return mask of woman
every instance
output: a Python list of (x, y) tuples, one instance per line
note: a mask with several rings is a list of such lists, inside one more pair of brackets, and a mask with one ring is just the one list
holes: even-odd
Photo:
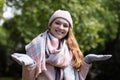
[(11, 56), (18, 62), (23, 65), (23, 67), (22, 80), (85, 80), (86, 77), (91, 66), (92, 61), (105, 60), (110, 58), (112, 56), (110, 55), (98, 55), (90, 54), (83, 58), (83, 55), (81, 51), (73, 34), (72, 30), (73, 26), (73, 22), (71, 16), (69, 12), (64, 10), (58, 10), (54, 12), (54, 13), (51, 17), (48, 24), (48, 30), (47, 30), (39, 35), (35, 38), (27, 45), (26, 46), (26, 54), (28, 55), (20, 54), (16, 53)]

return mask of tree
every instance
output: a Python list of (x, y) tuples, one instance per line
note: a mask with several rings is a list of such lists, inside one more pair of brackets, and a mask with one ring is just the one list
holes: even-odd
[[(1, 32), (0, 37), (1, 37), (0, 44), (1, 47), (6, 46), (4, 47), (6, 48), (1, 50), (5, 51), (4, 54), (9, 55), (14, 52), (21, 52), (25, 53), (24, 46), (28, 43), (35, 37), (40, 33), (44, 31), (48, 28), (48, 22), (49, 18), (54, 11), (58, 9), (63, 9), (67, 10), (71, 13), (73, 20), (74, 24), (74, 28), (73, 30), (82, 51), (87, 54), (88, 53), (92, 52), (93, 53), (97, 53), (97, 51), (100, 51), (104, 49), (105, 43), (113, 40), (116, 36), (117, 30), (117, 26), (115, 22), (114, 24), (115, 17), (107, 8), (109, 7), (104, 3), (103, 5), (103, 0), (93, 0), (95, 1), (89, 0), (81, 0), (83, 1), (75, 0), (62, 0), (58, 1), (54, 0), (46, 0), (42, 1), (38, 0), (32, 1), (34, 0), (7, 0), (7, 6), (15, 8), (14, 17), (5, 21), (2, 28), (0, 28)], [(10, 69), (9, 66), (7, 66), (9, 72)], [(21, 11), (19, 15), (17, 11)], [(114, 28), (112, 27), (113, 25), (114, 27)], [(112, 31), (112, 35), (111, 33)]]
[(5, 4), (5, 0), (0, 0), (0, 17), (2, 17), (3, 8)]
[[(101, 51), (104, 53), (107, 53), (108, 51), (108, 53), (113, 55), (112, 60), (111, 58), (109, 65), (108, 62), (102, 63), (100, 64), (98, 68), (102, 70), (101, 71), (97, 77), (95, 78), (98, 80), (107, 80), (105, 79), (110, 80), (119, 80), (120, 78), (119, 74), (120, 76), (120, 71), (119, 66), (120, 68), (120, 63), (119, 58), (120, 60), (120, 53), (119, 55), (120, 51), (120, 13), (119, 8), (120, 10), (120, 4), (119, 6), (120, 2), (119, 0), (113, 0), (115, 1), (111, 1), (107, 2), (106, 0), (106, 4), (108, 5), (108, 9), (112, 12), (110, 13), (114, 13), (115, 19), (115, 21), (114, 21), (118, 27), (117, 30), (118, 30), (116, 38), (112, 41), (108, 43), (106, 43), (106, 47), (105, 50)], [(114, 26), (113, 27), (114, 29)], [(103, 65), (105, 66), (102, 66)]]

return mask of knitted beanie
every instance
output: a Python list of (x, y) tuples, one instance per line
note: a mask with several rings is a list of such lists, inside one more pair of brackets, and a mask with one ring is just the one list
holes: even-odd
[(57, 18), (63, 18), (68, 21), (72, 29), (73, 27), (73, 22), (71, 16), (69, 12), (64, 10), (59, 10), (55, 11), (51, 17), (50, 17), (48, 25), (50, 25), (52, 21), (56, 19)]

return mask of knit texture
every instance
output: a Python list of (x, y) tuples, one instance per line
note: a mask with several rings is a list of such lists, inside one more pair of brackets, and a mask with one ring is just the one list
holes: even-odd
[(58, 10), (56, 11), (55, 11), (51, 17), (50, 17), (48, 25), (49, 25), (57, 18), (63, 18), (68, 21), (71, 27), (73, 28), (73, 22), (71, 16), (69, 12), (64, 10)]
[(57, 46), (57, 42), (58, 42), (56, 38), (46, 31), (35, 38), (34, 38), (32, 42), (31, 42), (26, 46), (26, 50), (27, 54), (28, 55), (34, 60), (35, 64), (31, 66), (23, 66), (22, 79), (23, 80), (35, 80), (37, 77), (37, 80), (54, 80), (56, 78), (55, 73), (55, 67), (57, 67), (61, 70), (59, 70), (60, 74), (59, 76), (59, 80), (85, 80), (85, 79), (90, 67), (91, 67), (91, 64), (86, 64), (85, 62), (81, 68), (81, 71), (79, 72), (75, 71), (75, 70), (72, 65), (73, 61), (73, 57), (71, 52), (68, 48), (66, 42), (66, 40), (61, 41), (59, 46), (58, 44)]

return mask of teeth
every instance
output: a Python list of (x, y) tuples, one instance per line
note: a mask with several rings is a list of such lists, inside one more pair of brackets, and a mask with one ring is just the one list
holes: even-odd
[(62, 34), (62, 33), (58, 31), (58, 34)]
[(55, 31), (59, 34), (63, 34), (63, 32), (57, 31)]

